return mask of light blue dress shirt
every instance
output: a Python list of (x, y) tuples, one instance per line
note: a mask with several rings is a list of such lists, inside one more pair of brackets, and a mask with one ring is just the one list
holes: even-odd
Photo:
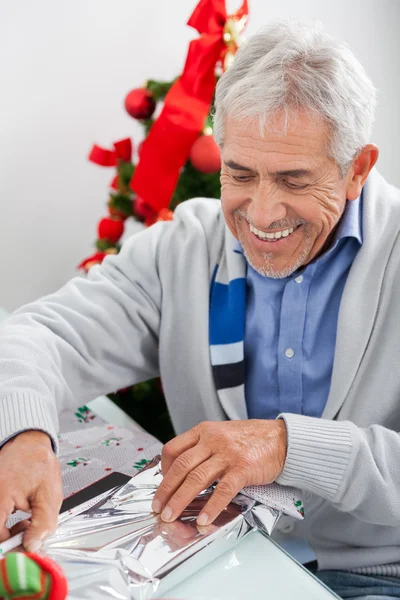
[[(245, 365), (245, 395), (249, 418), (275, 419), (280, 412), (286, 412), (318, 417), (322, 415), (329, 393), (333, 366), (339, 309), (343, 291), (351, 265), (362, 244), (362, 197), (354, 201), (348, 201), (331, 246), (324, 254), (301, 270), (286, 278), (276, 279), (260, 276), (249, 264), (247, 272), (247, 300), (244, 347)], [(243, 251), (238, 242), (235, 251)]]

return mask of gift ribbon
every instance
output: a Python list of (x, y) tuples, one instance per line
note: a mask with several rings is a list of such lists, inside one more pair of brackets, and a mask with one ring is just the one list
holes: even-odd
[(228, 47), (224, 39), (224, 30), (228, 20), (237, 20), (246, 18), (248, 11), (247, 0), (244, 0), (242, 7), (231, 17), (227, 16), (225, 0), (200, 0), (187, 24), (200, 32), (200, 37), (190, 43), (186, 61), (182, 75), (172, 86), (165, 98), (163, 110), (153, 125), (141, 149), (140, 160), (131, 181), (131, 189), (157, 212), (168, 206), (174, 191), (182, 168), (188, 158), (192, 146), (202, 130), (210, 108), (215, 88), (215, 66)]

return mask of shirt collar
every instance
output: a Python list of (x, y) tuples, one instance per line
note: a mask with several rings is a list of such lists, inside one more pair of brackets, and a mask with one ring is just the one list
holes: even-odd
[[(356, 200), (346, 202), (345, 208), (339, 224), (332, 242), (331, 250), (341, 239), (350, 238), (355, 238), (361, 246), (363, 242), (362, 233), (362, 191), (361, 194)], [(235, 240), (233, 251), (243, 253), (243, 249), (239, 241)]]
[(362, 236), (362, 193), (356, 200), (351, 201), (347, 201), (343, 214), (333, 239), (333, 246), (340, 240), (346, 238), (355, 238), (361, 246), (363, 241)]

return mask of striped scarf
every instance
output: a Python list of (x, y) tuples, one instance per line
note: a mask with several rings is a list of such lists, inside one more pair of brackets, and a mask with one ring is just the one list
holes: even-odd
[(215, 267), (211, 283), (210, 298), (209, 332), (210, 354), (214, 380), (219, 399), (225, 411), (230, 419), (247, 419), (244, 390), (245, 377), (244, 366), (244, 342), (246, 307), (246, 285), (247, 263), (243, 254), (235, 250), (236, 240), (227, 228), (225, 251), (219, 264)]

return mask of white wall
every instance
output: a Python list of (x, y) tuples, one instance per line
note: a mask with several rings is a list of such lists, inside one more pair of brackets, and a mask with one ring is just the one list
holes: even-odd
[[(0, 0), (0, 304), (11, 309), (55, 289), (73, 275), (76, 264), (91, 251), (97, 220), (105, 211), (107, 186), (113, 172), (88, 163), (85, 157), (93, 141), (105, 145), (123, 137), (133, 135), (138, 139), (141, 131), (124, 111), (122, 105), (125, 94), (148, 78), (170, 79), (181, 71), (189, 41), (196, 33), (184, 25), (197, 0), (55, 0)], [(400, 138), (400, 77), (400, 0), (278, 0), (250, 0), (251, 14), (247, 34), (253, 33), (269, 20), (292, 16), (306, 20), (320, 19), (329, 32), (346, 40), (361, 60), (380, 91), (380, 100), (373, 140), (381, 147), (380, 170), (392, 182), (400, 186), (397, 145)], [(236, 8), (240, 1), (231, 0), (227, 7)]]

